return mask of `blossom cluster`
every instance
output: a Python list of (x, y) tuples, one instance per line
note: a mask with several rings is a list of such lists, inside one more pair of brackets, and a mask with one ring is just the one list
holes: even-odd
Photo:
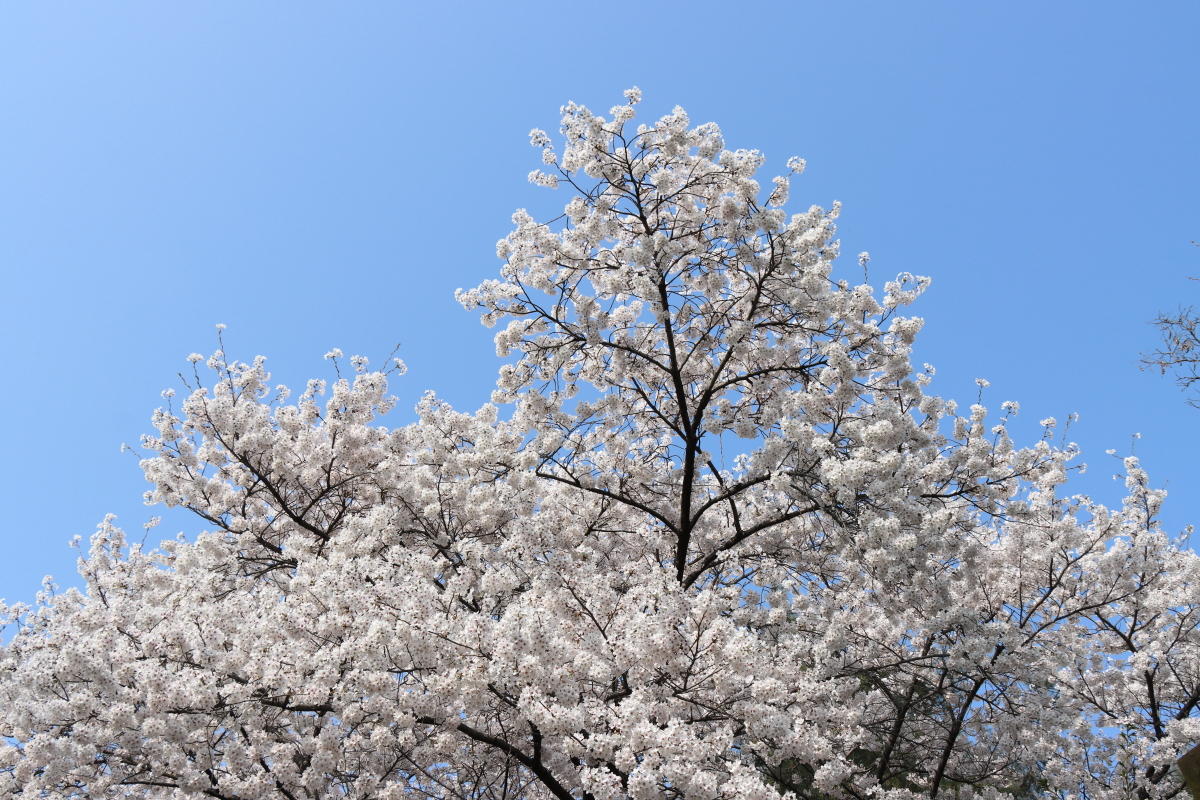
[(310, 383), (296, 399), (271, 383), (264, 361), (194, 356), (195, 378), (179, 409), (160, 408), (144, 444), (149, 503), (185, 508), (203, 518), (207, 532), (145, 550), (106, 519), (79, 564), (85, 587), (0, 609), (15, 632), (0, 653), (0, 795), (25, 798), (340, 798), (729, 800), (954, 797), (1172, 798), (1181, 788), (1172, 761), (1200, 739), (1200, 560), (1158, 527), (1162, 499), (1134, 458), (1124, 461), (1129, 497), (1115, 510), (1063, 492), (1075, 447), (1015, 446), (1006, 429), (1016, 404), (991, 421), (982, 401), (966, 410), (927, 392), (932, 371), (916, 372), (909, 357), (922, 320), (901, 315), (929, 281), (903, 274), (882, 292), (833, 278), (839, 206), (784, 213), (799, 158), (762, 194), (760, 152), (727, 149), (715, 124), (693, 126), (682, 110), (633, 129), (638, 90), (605, 118), (573, 103), (563, 108), (561, 154), (542, 130), (531, 135), (546, 167), (530, 180), (573, 193), (562, 218), (548, 226), (518, 211), (513, 232), (498, 244), (502, 276), (457, 296), (493, 326), (503, 365), (492, 404), (468, 415), (427, 394), (412, 425), (384, 428), (396, 366), (378, 372), (356, 355), (352, 374)]

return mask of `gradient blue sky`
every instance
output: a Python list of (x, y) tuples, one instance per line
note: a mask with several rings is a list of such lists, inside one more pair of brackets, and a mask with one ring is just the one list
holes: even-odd
[[(410, 372), (395, 384), (397, 425), (427, 388), (468, 410), (486, 402), (497, 366), (489, 332), (453, 301), (453, 291), (496, 275), (495, 247), (517, 206), (548, 212), (570, 198), (525, 183), (539, 156), (526, 142), (530, 127), (556, 128), (558, 106), (571, 99), (606, 111), (635, 83), (644, 90), (643, 118), (683, 105), (696, 122), (717, 121), (731, 146), (764, 150), (770, 178), (791, 154), (806, 158), (810, 168), (792, 187), (793, 206), (845, 204), (839, 232), (845, 254), (870, 250), (873, 283), (907, 270), (934, 278), (913, 312), (927, 319), (915, 356), (938, 367), (937, 392), (970, 403), (978, 376), (991, 380), (984, 403), (1020, 400), (1019, 441), (1033, 442), (1040, 417), (1081, 414), (1071, 432), (1092, 468), (1075, 484), (1109, 503), (1123, 496), (1107, 448), (1128, 452), (1131, 433), (1155, 483), (1168, 483), (1167, 525), (1200, 524), (1200, 417), (1166, 378), (1138, 371), (1137, 354), (1156, 345), (1148, 318), (1200, 297), (1200, 269), (1199, 165), (1200, 6), (1195, 2), (649, 2), (626, 4), (213, 2), (44, 2), (0, 5), (0, 301), (9, 355), (0, 376), (1, 598), (30, 601), (47, 572), (65, 586), (75, 582), (74, 534), (87, 538), (108, 511), (135, 535), (155, 511), (140, 504), (145, 481), (122, 442), (135, 443), (190, 352), (215, 349), (214, 323), (224, 323), (231, 356), (265, 354), (278, 380), (295, 384), (327, 372), (321, 357), (331, 346), (381, 359), (399, 341)], [(168, 514), (152, 541), (197, 525)], [(842, 273), (860, 274), (850, 254)]]

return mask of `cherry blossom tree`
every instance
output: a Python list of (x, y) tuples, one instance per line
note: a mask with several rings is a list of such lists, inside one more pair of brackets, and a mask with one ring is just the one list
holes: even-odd
[[(1155, 368), (1163, 375), (1170, 371), (1175, 375), (1177, 384), (1184, 390), (1194, 390), (1200, 379), (1200, 316), (1193, 306), (1179, 307), (1175, 314), (1161, 313), (1151, 322), (1161, 334), (1162, 346), (1158, 349), (1141, 355), (1142, 368)], [(1200, 399), (1193, 395), (1188, 400), (1189, 405), (1200, 407)]]
[(914, 371), (909, 354), (922, 320), (900, 314), (928, 282), (905, 274), (876, 292), (833, 277), (837, 207), (784, 213), (798, 159), (763, 192), (758, 151), (727, 150), (715, 124), (692, 126), (683, 110), (633, 128), (637, 89), (605, 119), (574, 103), (563, 108), (561, 153), (537, 130), (545, 168), (530, 179), (572, 195), (561, 217), (543, 225), (521, 210), (499, 248), (502, 276), (458, 297), (493, 326), (503, 366), (492, 404), (466, 415), (427, 394), (412, 425), (383, 427), (399, 362), (376, 371), (361, 357), (331, 383), (314, 379), (296, 399), (271, 383), (263, 361), (194, 356), (188, 396), (157, 411), (142, 466), (153, 487), (146, 501), (194, 511), (208, 531), (146, 551), (106, 520), (80, 562), (83, 590), (46, 590), (34, 605), (3, 606), (10, 632), (0, 658), (0, 792), (18, 798), (553, 798), (557, 800), (980, 797), (1171, 798), (1182, 790), (1172, 762), (1200, 738), (1200, 561), (1157, 525), (1162, 498), (1133, 457), (1124, 461), (1128, 497), (1117, 510), (1062, 491), (1076, 451), (1051, 436), (1019, 449), (1006, 432), (1017, 405), (1006, 402), (998, 419), (927, 393), (933, 370)]

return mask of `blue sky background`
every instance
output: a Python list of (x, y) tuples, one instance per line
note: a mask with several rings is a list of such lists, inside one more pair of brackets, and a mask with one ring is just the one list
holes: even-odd
[[(297, 385), (328, 370), (321, 357), (331, 346), (381, 359), (399, 342), (410, 372), (392, 386), (402, 402), (389, 424), (400, 424), (426, 388), (467, 410), (486, 402), (497, 369), (490, 333), (453, 301), (453, 291), (496, 275), (494, 242), (508, 232), (515, 207), (551, 212), (570, 197), (527, 185), (525, 176), (540, 160), (526, 140), (530, 127), (556, 128), (558, 107), (570, 99), (607, 111), (630, 85), (643, 88), (642, 117), (654, 118), (682, 104), (696, 122), (717, 121), (731, 146), (764, 150), (768, 180), (792, 154), (808, 159), (808, 172), (792, 186), (794, 208), (842, 200), (843, 274), (859, 275), (852, 254), (869, 249), (874, 284), (908, 270), (934, 279), (912, 312), (927, 319), (915, 356), (938, 367), (937, 392), (970, 403), (978, 376), (992, 381), (984, 402), (1021, 401), (1018, 442), (1033, 443), (1042, 416), (1082, 415), (1071, 432), (1092, 468), (1075, 485), (1110, 503), (1123, 496), (1107, 447), (1127, 453), (1132, 434), (1155, 483), (1168, 485), (1167, 525), (1200, 524), (1200, 416), (1166, 378), (1138, 371), (1137, 354), (1157, 344), (1147, 319), (1200, 297), (1200, 246), (1199, 146), (1200, 6), (1194, 2), (654, 2), (630, 4), (212, 2), (46, 2), (0, 5), (0, 301), (7, 355), (0, 377), (0, 598), (31, 600), (44, 574), (74, 583), (73, 535), (88, 537), (108, 511), (132, 533), (156, 511), (140, 504), (146, 485), (133, 457), (118, 450), (150, 430), (149, 417), (191, 352), (212, 352), (219, 321), (233, 356), (266, 355), (277, 380)], [(197, 525), (169, 514), (152, 541)]]

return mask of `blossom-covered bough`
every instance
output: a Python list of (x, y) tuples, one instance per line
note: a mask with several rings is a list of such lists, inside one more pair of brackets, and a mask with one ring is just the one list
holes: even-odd
[(154, 487), (147, 500), (194, 510), (210, 531), (145, 551), (106, 521), (80, 565), (86, 587), (3, 609), (14, 630), (0, 657), (0, 793), (19, 798), (554, 798), (558, 800), (979, 797), (1170, 798), (1182, 790), (1172, 761), (1199, 739), (1198, 559), (1158, 529), (1161, 499), (1133, 458), (1125, 461), (1129, 497), (1117, 511), (1059, 492), (1075, 449), (1043, 441), (1021, 450), (1006, 435), (1014, 403), (997, 423), (926, 393), (931, 371), (914, 372), (908, 357), (921, 320), (899, 315), (926, 283), (905, 275), (882, 294), (831, 278), (837, 206), (785, 215), (790, 175), (776, 179), (765, 199), (754, 177), (761, 155), (727, 150), (715, 125), (692, 127), (682, 110), (633, 129), (636, 90), (605, 119), (573, 104), (564, 108), (562, 154), (535, 130), (548, 170), (530, 178), (573, 194), (563, 217), (545, 225), (519, 211), (514, 232), (498, 244), (503, 276), (458, 296), (494, 325), (503, 366), (494, 402), (472, 416), (426, 396), (414, 425), (385, 429), (388, 371), (352, 358), (353, 376), (310, 384), (295, 402), (271, 385), (262, 360), (242, 364), (217, 351), (178, 410), (159, 410), (143, 467)]

